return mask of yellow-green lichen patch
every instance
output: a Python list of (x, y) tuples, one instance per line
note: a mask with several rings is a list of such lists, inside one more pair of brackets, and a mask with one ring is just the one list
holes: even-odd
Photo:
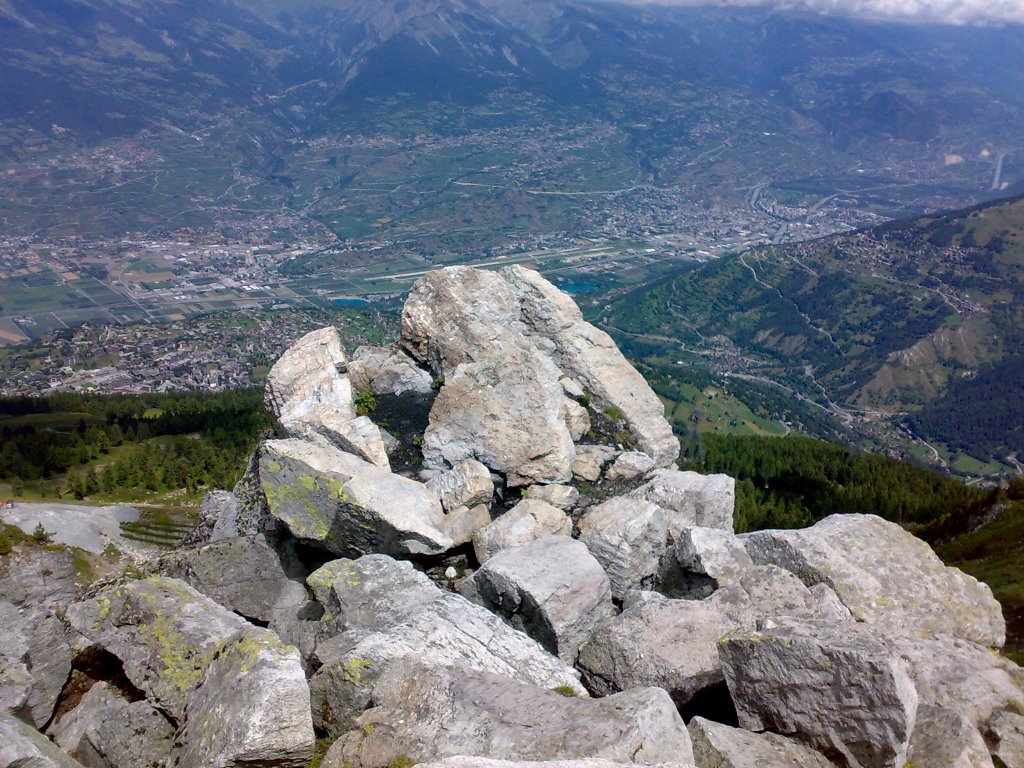
[(283, 468), (281, 464), (276, 461), (272, 460), (268, 460), (264, 465), (265, 470), (272, 473), (277, 473), (281, 472)]
[(343, 677), (346, 682), (353, 683), (358, 685), (363, 683), (363, 671), (371, 667), (373, 663), (371, 659), (355, 657), (343, 664)]

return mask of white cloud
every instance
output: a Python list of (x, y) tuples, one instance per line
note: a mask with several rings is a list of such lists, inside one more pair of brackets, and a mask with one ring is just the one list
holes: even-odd
[(669, 5), (770, 6), (865, 18), (936, 22), (949, 24), (996, 23), (1024, 23), (1024, 0), (631, 0), (638, 3)]

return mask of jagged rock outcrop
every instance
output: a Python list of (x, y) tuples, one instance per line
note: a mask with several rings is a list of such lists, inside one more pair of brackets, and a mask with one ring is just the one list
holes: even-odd
[(415, 761), (437, 760), (459, 754), (538, 761), (572, 758), (595, 757), (639, 764), (673, 763), (682, 766), (694, 766), (688, 732), (668, 697), (660, 689), (639, 689), (599, 700), (574, 698), (492, 674), (472, 671), (420, 667), (407, 663), (393, 666), (373, 687), (374, 706), (356, 721), (356, 728), (337, 741), (323, 762), (325, 768), (349, 764), (362, 768), (384, 768), (401, 755)]
[(549, 688), (563, 686), (576, 693), (584, 693), (576, 673), (547, 652), (534, 640), (508, 626), (493, 614), (457, 595), (445, 592), (407, 564), (377, 554), (356, 560), (332, 562), (310, 576), (309, 582), (328, 613), (324, 617), (342, 632), (322, 641), (316, 651), (322, 665), (310, 680), (314, 716), (318, 727), (336, 735), (347, 729), (368, 703), (374, 683), (391, 662), (410, 657), (430, 666), (453, 666), (498, 674)]
[(885, 634), (914, 637), (942, 634), (951, 635), (994, 648), (1001, 648), (1005, 640), (1005, 624), (1000, 606), (988, 586), (954, 568), (945, 567), (929, 546), (898, 526), (874, 515), (833, 515), (806, 529), (789, 531), (759, 531), (746, 538), (745, 548), (755, 562), (778, 565), (792, 572), (809, 585), (823, 582), (832, 588), (857, 620), (866, 622)]
[(863, 625), (789, 622), (777, 625), (770, 621), (757, 632), (741, 631), (730, 634), (718, 646), (728, 685), (743, 729), (792, 734), (812, 746), (843, 761), (847, 765), (904, 768), (917, 715), (918, 695), (905, 664), (892, 647)]
[(516, 548), (543, 536), (550, 535), (570, 536), (572, 532), (572, 523), (569, 517), (559, 509), (545, 502), (526, 498), (514, 507), (474, 533), (473, 540), (474, 551), (478, 562), (484, 563), (500, 551)]
[(285, 525), (294, 537), (340, 555), (353, 556), (375, 552), (404, 555), (444, 552), (454, 544), (445, 532), (446, 519), (438, 496), (420, 483), (382, 469), (343, 451), (301, 440), (289, 439), (264, 442), (260, 450), (260, 477), (271, 515)]
[(52, 613), (44, 608), (19, 609), (13, 604), (0, 599), (0, 710), (16, 716), (37, 728), (43, 728), (52, 717), (59, 696), (71, 672), (72, 653), (62, 622)]
[(502, 616), (514, 626), (537, 640), (545, 648), (570, 664), (574, 663), (579, 650), (601, 620), (614, 613), (608, 576), (582, 542), (563, 536), (543, 536), (523, 546), (504, 550), (491, 557), (463, 584), (464, 594)]
[(613, 596), (620, 600), (632, 589), (652, 589), (658, 576), (667, 543), (667, 525), (662, 508), (643, 500), (624, 497), (615, 497), (587, 510), (579, 523), (580, 539), (608, 574)]
[(84, 768), (79, 763), (68, 756), (42, 734), (12, 716), (0, 711), (0, 768)]
[(755, 733), (715, 722), (696, 716), (688, 725), (696, 764), (701, 768), (833, 768), (833, 764), (821, 754), (793, 740), (771, 733)]

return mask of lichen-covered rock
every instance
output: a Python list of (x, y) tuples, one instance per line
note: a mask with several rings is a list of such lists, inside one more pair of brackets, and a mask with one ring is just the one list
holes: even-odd
[(430, 394), (433, 377), (399, 348), (389, 347), (361, 346), (355, 350), (349, 363), (348, 372), (353, 388), (356, 392), (369, 391), (377, 395), (401, 395), (407, 393)]
[(502, 550), (518, 547), (543, 536), (550, 535), (570, 536), (572, 532), (572, 522), (561, 510), (545, 502), (526, 498), (510, 510), (474, 533), (473, 546), (478, 562), (483, 563)]
[(651, 589), (656, 581), (667, 544), (667, 526), (663, 510), (651, 503), (627, 497), (615, 497), (588, 510), (579, 522), (580, 538), (608, 574), (613, 596), (621, 600), (631, 589)]
[(206, 671), (223, 643), (250, 625), (242, 618), (215, 603), (183, 582), (165, 577), (154, 577), (106, 589), (94, 598), (72, 605), (65, 614), (71, 626), (92, 642), (120, 659), (128, 679), (154, 703), (180, 722), (184, 714), (186, 699), (200, 684)]
[(272, 632), (256, 627), (249, 627), (218, 648), (206, 669), (202, 685), (189, 695), (185, 708), (185, 724), (175, 740), (181, 746), (175, 755), (178, 768), (232, 768), (246, 766), (272, 765), (281, 768), (303, 768), (312, 757), (315, 741), (308, 688), (297, 649), (282, 643)]
[(994, 716), (987, 725), (984, 736), (987, 745), (992, 755), (1000, 760), (1008, 768), (1014, 768), (1024, 765), (1024, 713), (1017, 711), (1003, 711)]
[(12, 716), (0, 711), (0, 768), (82, 768), (81, 764), (71, 758), (42, 734)]
[(447, 378), (431, 409), (430, 422), (424, 434), (422, 448), (425, 468), (441, 469), (451, 467), (466, 459), (473, 458), (505, 476), (510, 487), (536, 483), (558, 483), (570, 480), (575, 449), (564, 419), (563, 404), (557, 369), (544, 357), (528, 352), (499, 360), (461, 365)]
[(510, 627), (487, 610), (453, 594), (440, 591), (434, 599), (425, 601), (421, 610), (413, 612), (407, 598), (420, 591), (415, 588), (406, 596), (399, 597), (401, 613), (390, 626), (380, 618), (373, 629), (353, 629), (322, 643), (317, 650), (322, 665), (309, 681), (316, 727), (335, 735), (353, 726), (352, 722), (367, 706), (375, 682), (388, 665), (398, 659), (409, 658), (433, 668), (452, 666), (494, 673), (547, 688), (561, 687), (578, 694), (585, 694), (576, 672), (545, 651), (537, 642)]
[(444, 533), (445, 517), (439, 498), (422, 484), (384, 470), (345, 452), (299, 440), (266, 441), (260, 448), (259, 474), (271, 515), (284, 524), (295, 537), (338, 555), (355, 556), (375, 552), (404, 555), (441, 553), (452, 547), (452, 540)]
[(993, 763), (981, 734), (968, 720), (958, 713), (925, 704), (918, 706), (916, 722), (910, 745), (908, 764), (916, 768), (992, 768)]
[(946, 567), (927, 545), (897, 525), (872, 515), (833, 515), (806, 529), (789, 531), (760, 531), (746, 537), (746, 549), (755, 562), (778, 565), (798, 575), (806, 584), (824, 583), (832, 587), (856, 619), (865, 622), (890, 635), (925, 637), (934, 634), (951, 635), (998, 649), (1005, 642), (1005, 624), (1000, 606), (988, 586), (954, 568)]
[(174, 729), (170, 722), (146, 701), (130, 702), (122, 697), (110, 686), (102, 682), (96, 682), (74, 709), (67, 713), (53, 729), (55, 742), (88, 768), (164, 768), (171, 753)]
[(732, 532), (735, 503), (735, 480), (727, 475), (704, 475), (694, 472), (658, 468), (651, 473), (648, 482), (631, 492), (632, 497), (648, 501), (662, 508), (665, 512), (670, 537), (673, 541), (679, 537), (683, 529), (694, 527), (710, 527)]
[(696, 764), (701, 768), (833, 768), (833, 764), (821, 754), (793, 740), (771, 733), (755, 733), (708, 720), (696, 716), (688, 725)]
[[(156, 566), (157, 572), (169, 577), (181, 579), (222, 606), (252, 620), (268, 623), (287, 614), (296, 615), (309, 600), (301, 578), (301, 567), (286, 547), (272, 548), (263, 535), (217, 540), (200, 547), (173, 552), (161, 558)], [(285, 566), (290, 563), (291, 571)]]
[(640, 764), (674, 763), (684, 766), (693, 766), (689, 735), (666, 693), (658, 689), (640, 689), (599, 700), (575, 698), (492, 674), (463, 670), (418, 667), (403, 663), (390, 669), (373, 688), (374, 707), (356, 721), (357, 728), (339, 739), (327, 754), (325, 768), (350, 764), (360, 768), (382, 768), (403, 755), (416, 762), (440, 759), (456, 755), (474, 755), (521, 760), (543, 760), (596, 757)]
[(574, 663), (580, 646), (588, 639), (598, 622), (614, 613), (608, 576), (583, 543), (564, 536), (545, 536), (519, 547), (499, 552), (485, 562), (466, 582), (471, 582), (471, 592), (483, 605), (506, 619), (515, 627), (525, 632), (567, 663)]
[(31, 608), (19, 609), (11, 603), (0, 600), (0, 709), (18, 717), (37, 728), (44, 727), (53, 714), (59, 696), (71, 672), (72, 655), (63, 624), (54, 614), (44, 608)]
[(697, 694), (724, 681), (724, 673), (719, 655), (719, 641), (729, 633), (737, 630), (754, 631), (759, 618), (780, 616), (818, 618), (817, 600), (807, 588), (789, 573), (773, 567), (752, 567), (736, 583), (718, 590), (708, 600), (679, 600), (648, 592), (634, 593), (622, 613), (601, 622), (581, 650), (577, 664), (589, 689), (598, 696), (642, 686), (657, 686), (665, 689), (680, 706), (688, 704)]
[(552, 356), (562, 371), (575, 379), (585, 390), (598, 408), (615, 408), (622, 416), (623, 423), (644, 452), (654, 458), (657, 466), (669, 466), (679, 457), (679, 443), (664, 415), (664, 406), (644, 379), (623, 356), (609, 336), (584, 320), (581, 311), (568, 295), (560, 291), (537, 272), (520, 266), (509, 266), (499, 273), (513, 289), (520, 306), (520, 316), (534, 338), (553, 345)]
[(543, 485), (543, 484), (529, 486), (523, 498), (527, 500), (543, 501), (563, 511), (573, 509), (579, 500), (579, 491), (570, 485), (556, 484)]
[(903, 660), (870, 629), (856, 623), (834, 624), (789, 621), (753, 632), (737, 631), (725, 637), (718, 648), (741, 727), (756, 731), (768, 730), (795, 736), (821, 751), (839, 756), (848, 765), (904, 768), (916, 720), (918, 697)]

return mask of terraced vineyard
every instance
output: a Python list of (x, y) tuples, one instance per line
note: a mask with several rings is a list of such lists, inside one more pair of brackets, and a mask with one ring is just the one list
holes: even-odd
[(182, 539), (194, 526), (198, 518), (195, 510), (187, 508), (163, 508), (159, 509), (143, 509), (138, 520), (119, 524), (123, 537), (129, 540), (165, 549), (170, 549), (178, 545)]

